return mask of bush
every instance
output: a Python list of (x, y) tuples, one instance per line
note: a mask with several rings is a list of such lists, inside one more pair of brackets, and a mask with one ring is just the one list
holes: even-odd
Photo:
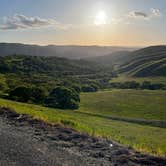
[(82, 92), (94, 92), (98, 91), (98, 86), (94, 84), (89, 84), (91, 85), (86, 85), (82, 86), (81, 90), (82, 88)]
[(150, 89), (151, 84), (152, 83), (148, 81), (144, 81), (142, 84), (141, 89)]
[(74, 90), (68, 88), (62, 87), (58, 87), (54, 89), (53, 89), (46, 100), (45, 99), (45, 104), (50, 107), (58, 108), (63, 109), (77, 109), (79, 107), (80, 97), (79, 99), (79, 94)]

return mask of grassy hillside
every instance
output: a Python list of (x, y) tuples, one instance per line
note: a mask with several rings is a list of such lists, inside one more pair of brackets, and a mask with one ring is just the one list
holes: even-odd
[(128, 61), (122, 65), (121, 66), (119, 70), (120, 73), (125, 73), (130, 76), (142, 77), (153, 76), (166, 76), (166, 46), (152, 46), (154, 47), (149, 47), (136, 51), (133, 52), (129, 55), (130, 57)]
[[(142, 124), (109, 119), (106, 117), (112, 116), (135, 119), (139, 118), (158, 120), (166, 120), (165, 101), (166, 91), (145, 91), (137, 90), (139, 91), (131, 90), (114, 90), (112, 91), (106, 91), (95, 93), (81, 93), (81, 104), (80, 109), (76, 111), (64, 110), (66, 111), (55, 109), (47, 108), (35, 105), (21, 103), (0, 99), (0, 105), (2, 106), (9, 107), (15, 109), (19, 113), (25, 113), (30, 115), (37, 119), (41, 119), (47, 121), (51, 123), (59, 123), (73, 128), (79, 131), (91, 134), (91, 135), (100, 136), (113, 139), (123, 144), (131, 146), (136, 149), (141, 151), (146, 152), (153, 154), (162, 156), (166, 156), (166, 145), (165, 141), (166, 135), (166, 128), (155, 127), (151, 125), (144, 125)], [(97, 116), (101, 114), (106, 116)]]
[(101, 64), (108, 66), (113, 66), (115, 70), (116, 69), (118, 73), (122, 73), (127, 75), (131, 77), (135, 76), (136, 77), (140, 77), (159, 76), (166, 76), (166, 46), (151, 46), (153, 47), (149, 47), (130, 52), (128, 51), (123, 51), (111, 53), (107, 55), (98, 57), (88, 58), (88, 60), (100, 63)]
[(166, 91), (159, 91), (139, 90), (115, 90), (111, 91), (102, 91), (92, 94), (94, 93), (83, 93), (82, 96), (81, 108), (84, 108), (77, 111), (85, 112), (93, 114), (103, 115), (117, 117), (141, 119), (162, 120), (166, 120), (166, 107), (165, 102), (166, 104)]

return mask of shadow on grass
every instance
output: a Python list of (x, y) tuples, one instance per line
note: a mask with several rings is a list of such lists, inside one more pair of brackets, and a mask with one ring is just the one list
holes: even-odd
[(166, 128), (166, 121), (154, 120), (138, 119), (125, 118), (119, 117), (106, 116), (97, 114), (88, 113), (77, 111), (77, 113), (90, 116), (104, 118), (104, 119), (108, 119), (113, 120), (126, 122), (138, 124), (143, 125), (145, 125), (157, 127)]

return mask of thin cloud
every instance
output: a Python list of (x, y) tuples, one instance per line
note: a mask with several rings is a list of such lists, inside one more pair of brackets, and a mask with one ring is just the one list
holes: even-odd
[(65, 29), (69, 28), (69, 25), (65, 25), (60, 23), (53, 19), (45, 19), (38, 17), (28, 17), (24, 15), (20, 14), (16, 14), (12, 17), (4, 17), (3, 20), (3, 25), (0, 26), (0, 29), (3, 30), (12, 30), (23, 29), (36, 28), (47, 27), (51, 26), (56, 28), (59, 29)]
[(131, 11), (128, 15), (128, 17), (133, 18), (138, 18), (139, 17), (144, 18), (148, 18), (148, 14), (147, 14), (143, 12), (137, 11)]
[(158, 9), (152, 8), (151, 7), (150, 12), (146, 13), (147, 12), (136, 11), (132, 11), (127, 15), (129, 19), (130, 18), (142, 18), (146, 20), (149, 20), (156, 17), (161, 17), (162, 14), (160, 10)]

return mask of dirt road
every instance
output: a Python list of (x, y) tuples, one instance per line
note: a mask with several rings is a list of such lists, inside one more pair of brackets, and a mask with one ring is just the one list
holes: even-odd
[(127, 148), (107, 140), (90, 137), (86, 135), (77, 132), (71, 129), (63, 128), (56, 125), (52, 126), (28, 117), (25, 115), (21, 116), (7, 109), (2, 108), (0, 111), (0, 166), (84, 166), (88, 165), (101, 166), (107, 166), (115, 165), (119, 166), (124, 165), (128, 166), (147, 165), (151, 166), (155, 165), (162, 166), (166, 165), (166, 159), (159, 158), (146, 155), (136, 152), (129, 148)]

